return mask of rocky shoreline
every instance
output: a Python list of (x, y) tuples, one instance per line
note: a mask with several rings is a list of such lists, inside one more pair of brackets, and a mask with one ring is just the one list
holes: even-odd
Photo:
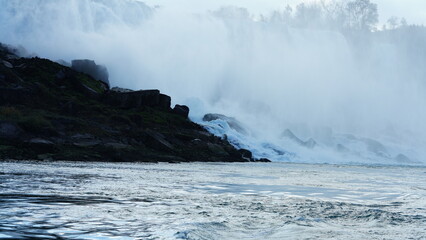
[(81, 60), (71, 66), (56, 63), (46, 59), (19, 57), (15, 49), (0, 44), (0, 160), (13, 159), (63, 160), (76, 161), (155, 162), (236, 162), (269, 161), (265, 159), (259, 160), (253, 159), (251, 152), (243, 149), (237, 149), (225, 140), (212, 135), (201, 126), (188, 120), (189, 107), (182, 105), (170, 106), (171, 98), (157, 90), (145, 90), (135, 91), (118, 88), (110, 89), (106, 69), (89, 60)]

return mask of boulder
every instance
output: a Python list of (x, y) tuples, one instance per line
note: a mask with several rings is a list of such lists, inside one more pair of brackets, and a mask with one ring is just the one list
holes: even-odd
[(121, 92), (113, 91), (109, 91), (106, 96), (106, 102), (112, 105), (117, 106), (128, 109), (133, 108), (138, 108), (146, 106), (151, 107), (157, 107), (166, 110), (170, 109), (171, 98), (167, 95), (161, 94), (159, 90), (139, 90), (141, 91)]
[(120, 143), (114, 142), (109, 143), (103, 144), (107, 147), (114, 148), (112, 149), (118, 150), (131, 149), (132, 147), (131, 145)]
[(27, 147), (38, 154), (48, 153), (56, 150), (56, 145), (52, 141), (41, 138), (33, 138), (26, 142), (27, 143)]
[(64, 60), (60, 59), (56, 61), (57, 63), (61, 65), (66, 67), (70, 67), (71, 69), (72, 65), (68, 62)]
[(53, 145), (55, 144), (51, 141), (45, 139), (39, 138), (34, 138), (30, 140), (29, 139), (28, 143), (38, 145)]
[(172, 144), (166, 140), (165, 136), (162, 134), (150, 129), (147, 129), (145, 132), (145, 138), (143, 143), (148, 146), (157, 150), (161, 151), (165, 151), (170, 152), (174, 150), (174, 148)]
[(402, 154), (398, 154), (395, 158), (395, 160), (399, 161), (397, 162), (406, 163), (410, 163), (412, 162), (411, 159), (406, 156), (407, 155)]
[(363, 141), (367, 148), (367, 150), (379, 156), (387, 158), (390, 158), (390, 156), (385, 146), (381, 143), (375, 140), (367, 138), (362, 138), (361, 141)]
[(114, 87), (110, 89), (110, 91), (119, 93), (123, 93), (134, 92), (134, 90), (123, 88), (118, 87)]
[(57, 80), (64, 80), (67, 76), (66, 72), (62, 70), (61, 70), (55, 74), (56, 81)]
[(337, 144), (336, 147), (336, 149), (338, 152), (345, 153), (349, 152), (349, 149), (348, 148), (341, 144)]
[(60, 106), (60, 112), (66, 114), (73, 115), (77, 115), (83, 108), (83, 106), (73, 101), (68, 101)]
[(258, 162), (263, 162), (267, 163), (268, 162), (272, 162), (272, 161), (266, 158), (261, 158), (255, 161)]
[(171, 97), (167, 95), (163, 94), (160, 94), (159, 97), (159, 101), (158, 106), (160, 109), (169, 110), (171, 105)]
[(2, 121), (0, 121), (0, 139), (18, 139), (23, 132), (23, 131), (20, 127), (13, 123)]
[(226, 151), (221, 145), (212, 143), (207, 143), (207, 146), (208, 148), (211, 152), (212, 153), (217, 156), (225, 157), (229, 156), (228, 152), (226, 152)]
[(203, 121), (207, 121), (208, 122), (220, 119), (228, 123), (229, 127), (240, 133), (244, 135), (246, 135), (248, 134), (244, 127), (243, 127), (241, 123), (234, 118), (230, 117), (220, 114), (207, 114), (203, 117)]
[(5, 67), (12, 69), (13, 67), (13, 66), (10, 62), (3, 60), (2, 62)]
[(97, 146), (102, 144), (102, 141), (95, 139), (89, 139), (85, 140), (81, 139), (82, 140), (79, 140), (73, 143), (74, 146), (83, 147), (92, 147)]
[(30, 102), (34, 100), (34, 93), (32, 90), (18, 86), (16, 87), (7, 88), (0, 87), (0, 105), (3, 104), (21, 104)]
[(286, 138), (291, 140), (301, 146), (312, 149), (313, 148), (317, 145), (316, 141), (315, 140), (311, 138), (306, 141), (304, 141), (297, 137), (291, 130), (287, 129), (281, 134), (282, 139), (283, 138)]
[(109, 87), (109, 74), (107, 69), (105, 66), (99, 65), (96, 64), (95, 61), (91, 60), (83, 59), (85, 60), (73, 60), (71, 66), (72, 69), (78, 72), (84, 73), (94, 78), (95, 79), (100, 81), (104, 83)]
[(241, 155), (242, 158), (247, 161), (253, 161), (252, 152), (246, 149), (239, 149), (238, 151)]
[(189, 112), (189, 107), (188, 107), (184, 105), (175, 105), (175, 106), (172, 111), (172, 112), (185, 118), (188, 118)]
[(305, 142), (304, 141), (304, 146), (311, 149), (315, 147), (317, 144), (315, 140), (311, 138), (309, 139)]

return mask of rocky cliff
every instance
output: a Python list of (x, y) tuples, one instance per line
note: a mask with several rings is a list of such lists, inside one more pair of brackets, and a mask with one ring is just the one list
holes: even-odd
[[(182, 162), (193, 161), (225, 161), (236, 162), (253, 161), (250, 151), (236, 149), (226, 141), (216, 137), (188, 119), (189, 108), (178, 104), (172, 109), (170, 105), (171, 99), (157, 90), (147, 90), (135, 91), (117, 88), (110, 89), (105, 79), (98, 80), (85, 73), (56, 63), (46, 59), (36, 58), (21, 58), (9, 47), (0, 44), (0, 159), (30, 159), (53, 160), (96, 161)], [(92, 68), (94, 63), (90, 62)]]

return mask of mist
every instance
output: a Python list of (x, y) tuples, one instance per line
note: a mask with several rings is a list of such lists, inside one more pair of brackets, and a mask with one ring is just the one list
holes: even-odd
[[(368, 14), (360, 18), (352, 15), (343, 3), (333, 2), (325, 6), (318, 3), (309, 3), (259, 16), (237, 6), (229, 6), (203, 11), (178, 8), (153, 7), (138, 1), (124, 0), (0, 0), (0, 42), (23, 46), (31, 53), (54, 60), (66, 60), (89, 58), (108, 67), (111, 85), (134, 89), (158, 89), (171, 96), (174, 102), (190, 105), (192, 120), (199, 122), (204, 114), (212, 112), (235, 117), (248, 129), (249, 135), (235, 137), (243, 147), (254, 148), (269, 143), (297, 155), (300, 161), (334, 162), (357, 161), (353, 158), (361, 158), (376, 162), (389, 161), (401, 153), (413, 162), (424, 163), (426, 154), (426, 28), (409, 24), (399, 20), (383, 29), (378, 27), (377, 5), (368, 5)], [(351, 139), (373, 139), (386, 147), (386, 155), (364, 154)], [(313, 138), (319, 145), (313, 149), (306, 149), (283, 139), (282, 134), (288, 128), (301, 139)], [(336, 152), (336, 145), (350, 149), (350, 154)], [(266, 150), (253, 151), (261, 156)]]

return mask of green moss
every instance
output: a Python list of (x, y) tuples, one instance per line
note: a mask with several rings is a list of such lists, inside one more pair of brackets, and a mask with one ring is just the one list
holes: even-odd
[(89, 87), (98, 93), (101, 94), (106, 91), (105, 90), (104, 85), (99, 81), (92, 78), (87, 75), (79, 73), (77, 75), (77, 80), (79, 81), (88, 87)]
[(9, 150), (13, 148), (10, 146), (0, 145), (0, 152), (8, 151)]
[(25, 116), (18, 120), (19, 125), (25, 129), (29, 131), (34, 132), (41, 130), (39, 129), (48, 128), (53, 128), (53, 127), (50, 121), (43, 116), (41, 115), (31, 115), (29, 116)]
[(0, 107), (0, 119), (4, 120), (15, 119), (20, 119), (22, 116), (22, 112), (18, 109), (14, 107), (8, 106), (4, 106), (6, 107)]

